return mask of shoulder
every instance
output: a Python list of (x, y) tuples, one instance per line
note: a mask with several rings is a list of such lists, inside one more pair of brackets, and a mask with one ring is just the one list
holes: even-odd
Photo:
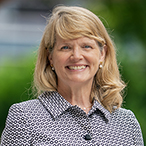
[(133, 145), (139, 145), (143, 146), (144, 145), (143, 143), (143, 139), (140, 125), (137, 119), (134, 114), (131, 110), (129, 110), (122, 108), (120, 108), (116, 110), (111, 114), (111, 124), (112, 128), (113, 126), (117, 128), (115, 129), (119, 131), (118, 132), (122, 133), (123, 131), (123, 135), (127, 135), (125, 136), (129, 138), (130, 141), (130, 137), (132, 137), (132, 141)]
[(133, 132), (136, 131), (141, 131), (140, 125), (136, 117), (135, 118), (135, 114), (130, 110), (124, 109), (125, 108), (120, 108), (116, 110), (110, 115), (112, 115), (111, 117), (111, 121), (119, 124), (119, 126), (123, 126), (127, 128), (128, 129)]
[(33, 99), (31, 100), (25, 101), (18, 103), (13, 104), (10, 108), (11, 109), (16, 108), (19, 107), (17, 108), (22, 108), (27, 109), (28, 107), (35, 106), (41, 103), (39, 101), (38, 99)]
[(112, 116), (111, 115), (112, 119), (114, 119), (117, 120), (115, 119), (121, 120), (127, 122), (134, 122), (136, 120), (137, 122), (137, 120), (134, 114), (131, 110), (129, 110), (122, 108), (120, 108), (116, 110), (111, 114)]
[(125, 117), (129, 116), (127, 117), (135, 117), (133, 112), (131, 110), (123, 109), (125, 108), (120, 108), (116, 110), (111, 114), (114, 116)]
[(42, 108), (42, 105), (38, 99), (32, 99), (34, 100), (23, 101), (25, 102), (16, 103), (11, 106), (9, 110), (9, 114), (13, 114), (11, 113), (15, 114), (18, 113), (16, 114), (22, 113), (20, 114), (28, 113), (30, 111), (36, 111), (38, 109)]
[(112, 121), (117, 123), (119, 127), (121, 127), (125, 129), (127, 135), (127, 133), (130, 133), (131, 137), (132, 136), (134, 143), (134, 145), (139, 145), (143, 146), (144, 145), (143, 142), (143, 138), (141, 128), (139, 123), (133, 112), (131, 110), (123, 109), (125, 108), (120, 108), (118, 109), (112, 113)]
[[(38, 99), (33, 99), (35, 100), (30, 100), (23, 102), (14, 104), (10, 107), (8, 115), (6, 120), (6, 124), (1, 137), (1, 144), (4, 145), (11, 145), (13, 141), (14, 146), (15, 145), (23, 145), (22, 142), (23, 144), (22, 139), (18, 136), (20, 133), (26, 143), (26, 145), (29, 145), (28, 142), (30, 139), (31, 138), (29, 134), (30, 132), (30, 126), (31, 128), (30, 122), (33, 117), (33, 115), (37, 114), (37, 108), (41, 108), (40, 109), (42, 112), (41, 104)], [(14, 137), (15, 139), (17, 141), (14, 141)]]
[(134, 131), (136, 129), (141, 129), (140, 126), (140, 125), (136, 117), (135, 118), (135, 114), (130, 110), (124, 109), (125, 108), (120, 108), (116, 110), (111, 114), (111, 121), (112, 123), (116, 123), (118, 124), (116, 125), (121, 127), (122, 126), (130, 130), (130, 131)]

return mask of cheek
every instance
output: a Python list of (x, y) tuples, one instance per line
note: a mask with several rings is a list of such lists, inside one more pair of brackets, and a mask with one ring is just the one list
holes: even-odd
[(88, 57), (91, 63), (92, 63), (96, 66), (97, 65), (98, 66), (100, 62), (100, 54), (97, 52), (95, 52), (90, 55), (88, 55)]
[(58, 67), (62, 68), (61, 67), (65, 65), (67, 59), (65, 55), (59, 54), (58, 54), (54, 57), (53, 62), (54, 66)]
[(95, 70), (97, 71), (99, 67), (100, 62), (99, 61), (98, 59), (94, 59), (93, 63), (94, 69)]

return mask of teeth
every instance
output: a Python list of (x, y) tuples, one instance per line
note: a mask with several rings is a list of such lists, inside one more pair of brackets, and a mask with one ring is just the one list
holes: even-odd
[(87, 67), (85, 66), (69, 66), (69, 69), (75, 70), (84, 69)]

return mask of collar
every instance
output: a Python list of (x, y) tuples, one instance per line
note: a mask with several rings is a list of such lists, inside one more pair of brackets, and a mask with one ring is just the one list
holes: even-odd
[(111, 113), (106, 109), (94, 98), (93, 103), (92, 109), (90, 110), (88, 114), (90, 115), (91, 114), (96, 111), (96, 112), (100, 112), (101, 113), (100, 116), (102, 113), (102, 117), (104, 117), (107, 122), (110, 122), (111, 117)]
[[(70, 108), (78, 107), (72, 105), (66, 100), (56, 91), (48, 91), (50, 92), (45, 92), (38, 97), (40, 101), (47, 110), (51, 113), (54, 118), (56, 118), (57, 117)], [(92, 108), (87, 115), (88, 116), (92, 114), (97, 111), (101, 112), (104, 117), (108, 121), (109, 121), (111, 116), (110, 112), (106, 109), (95, 99), (94, 99)]]

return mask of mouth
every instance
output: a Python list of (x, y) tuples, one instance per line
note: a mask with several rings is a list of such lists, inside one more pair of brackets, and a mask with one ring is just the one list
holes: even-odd
[(67, 66), (68, 69), (73, 70), (79, 70), (84, 69), (88, 66), (86, 65), (82, 65), (78, 66)]

